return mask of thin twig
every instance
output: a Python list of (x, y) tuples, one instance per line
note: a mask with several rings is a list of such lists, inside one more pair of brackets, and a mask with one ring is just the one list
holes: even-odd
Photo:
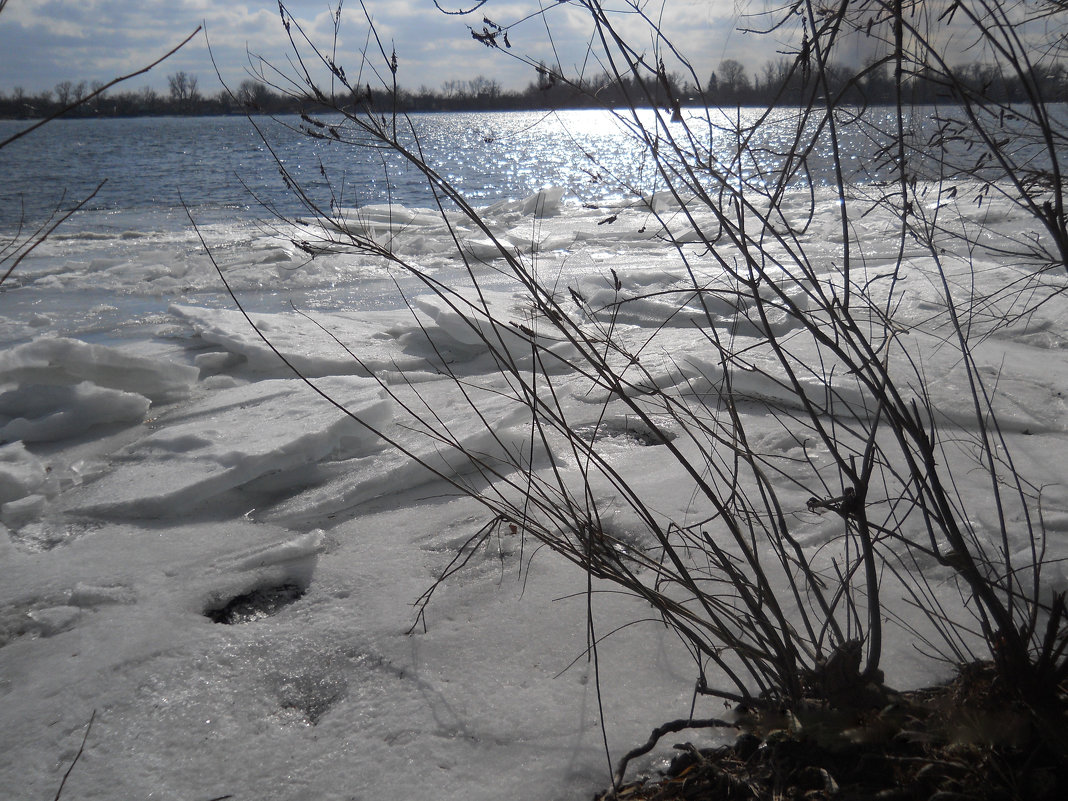
[(83, 754), (96, 714), (96, 710), (94, 709), (87, 724), (81, 744), (73, 760), (67, 769), (63, 777), (53, 801), (59, 801), (65, 785), (75, 766)]
[(0, 142), (0, 149), (45, 125), (53, 120), (86, 103), (118, 84), (146, 73), (170, 57), (190, 41), (203, 29), (199, 26), (177, 45), (162, 56), (143, 68), (114, 79), (93, 91), (87, 95), (78, 99), (41, 120)]

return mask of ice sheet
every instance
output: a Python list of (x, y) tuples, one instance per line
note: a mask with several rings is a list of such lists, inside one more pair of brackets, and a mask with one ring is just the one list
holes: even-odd
[(391, 413), (376, 382), (354, 377), (320, 379), (315, 385), (349, 411), (339, 410), (299, 379), (269, 380), (216, 392), (156, 423), (156, 430), (113, 454), (114, 468), (105, 476), (69, 496), (64, 505), (68, 511), (95, 515), (154, 517), (187, 513), (229, 490), (269, 476), (275, 491), (305, 481), (304, 469), (328, 458), (337, 459), (354, 456), (376, 447), (378, 429), (388, 421)]
[(125, 352), (118, 348), (88, 343), (68, 338), (42, 336), (34, 341), (8, 349), (0, 354), (0, 381), (9, 384), (68, 385), (89, 382), (102, 387), (140, 394), (153, 401), (166, 402), (187, 397), (199, 374), (196, 368), (180, 363), (163, 361)]
[[(343, 214), (347, 226), (395, 246), (459, 292), (447, 300), (409, 283), (390, 309), (350, 306), (362, 282), (388, 275), (377, 257), (328, 255), (313, 261), (283, 237), (221, 225), (204, 231), (240, 297), (256, 301), (251, 317), (284, 357), (364, 422), (352, 419), (299, 380), (229, 303), (188, 232), (170, 232), (163, 252), (157, 235), (56, 241), (47, 252), (63, 263), (34, 262), (0, 332), (7, 344), (0, 358), (0, 548), (0, 784), (36, 798), (53, 796), (95, 710), (93, 729), (65, 792), (71, 798), (485, 799), (579, 799), (607, 786), (609, 772), (599, 724), (603, 709), (612, 758), (645, 739), (654, 725), (691, 712), (695, 665), (669, 631), (648, 619), (649, 607), (593, 582), (594, 622), (599, 635), (600, 699), (587, 645), (585, 577), (566, 562), (501, 527), (435, 595), (423, 622), (412, 605), (493, 513), (457, 489), (500, 487), (522, 461), (609, 510), (604, 529), (634, 549), (651, 545), (606, 482), (584, 475), (576, 457), (551, 436), (531, 449), (532, 421), (515, 388), (542, 357), (536, 391), (558, 407), (665, 519), (700, 523), (692, 486), (611, 392), (567, 368), (574, 346), (549, 341), (482, 231), (462, 232), (487, 292), (478, 300), (442, 218), (427, 210), (367, 207)], [(576, 325), (611, 334), (633, 367), (635, 398), (644, 379), (675, 389), (692, 408), (722, 394), (723, 367), (712, 344), (721, 336), (767, 370), (763, 330), (708, 258), (689, 252), (691, 271), (663, 243), (654, 207), (672, 230), (683, 230), (670, 196), (582, 208), (552, 191), (487, 209), (491, 231), (529, 260)], [(992, 305), (975, 353), (1019, 470), (1040, 484), (1050, 555), (1064, 556), (1067, 528), (1065, 297), (1052, 277), (1049, 301), (1009, 324), (1010, 310)], [(919, 253), (906, 254), (908, 301), (894, 311), (902, 329), (893, 360), (911, 354), (938, 379), (930, 384), (943, 424), (963, 423), (971, 413), (965, 378), (945, 341), (945, 306)], [(790, 401), (780, 382), (741, 368), (733, 376), (734, 399), (756, 452), (795, 465), (827, 455), (764, 413), (767, 401)], [(890, 683), (916, 686), (940, 677), (907, 636), (888, 627), (883, 657)], [(784, 481), (780, 493), (790, 515), (808, 515), (798, 541), (832, 561), (840, 532), (835, 520), (806, 512), (806, 494)], [(820, 194), (808, 234), (816, 268), (827, 267), (840, 228), (835, 197)], [(888, 221), (874, 213), (856, 223), (870, 243), (873, 275), (895, 254)], [(855, 378), (835, 374), (836, 405), (871, 414)], [(983, 262), (977, 278), (995, 288), (1011, 284), (1017, 267)], [(214, 623), (209, 615), (234, 603), (256, 607), (245, 623)], [(990, 489), (979, 482), (961, 487), (961, 504), (982, 508)], [(443, 439), (426, 437), (429, 422), (480, 457), (458, 457)], [(76, 298), (93, 286), (115, 294), (75, 313)], [(1045, 594), (1068, 587), (1062, 562), (1042, 579)], [(804, 216), (809, 198), (786, 196), (784, 218)], [(697, 461), (701, 453), (666, 420), (676, 447)], [(496, 332), (476, 310), (484, 302), (509, 325)], [(722, 705), (698, 698), (697, 714), (722, 715)], [(296, 289), (303, 315), (287, 307), (285, 293)], [(1028, 544), (1020, 535), (1007, 544), (1025, 557)], [(75, 315), (77, 336), (56, 334)], [(376, 430), (409, 452), (389, 448)], [(784, 318), (768, 322), (789, 335)]]

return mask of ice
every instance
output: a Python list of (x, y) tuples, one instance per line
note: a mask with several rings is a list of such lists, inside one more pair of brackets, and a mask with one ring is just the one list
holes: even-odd
[(40, 517), (45, 509), (48, 499), (45, 494), (29, 493), (0, 505), (0, 521), (13, 530), (17, 530)]
[(69, 338), (44, 336), (31, 342), (13, 347), (0, 354), (0, 382), (9, 383), (47, 385), (61, 385), (80, 384), (87, 381), (102, 387), (140, 394), (155, 402), (167, 402), (187, 397), (198, 376), (198, 370), (188, 365), (129, 354), (116, 347), (88, 343)]
[(434, 248), (448, 233), (445, 222), (439, 214), (428, 209), (410, 209), (399, 206), (377, 205), (373, 204), (357, 209), (344, 210), (335, 221), (334, 229), (353, 236), (365, 238), (392, 252), (414, 255), (422, 255), (432, 252)]
[[(426, 348), (408, 358), (388, 347), (391, 337), (382, 329), (397, 319), (397, 315), (369, 312), (363, 317), (341, 313), (304, 316), (295, 312), (253, 313), (250, 318), (263, 335), (258, 334), (240, 311), (197, 308), (175, 304), (170, 309), (176, 316), (191, 325), (201, 340), (220, 347), (252, 371), (268, 376), (294, 376), (294, 368), (307, 377), (339, 375), (366, 375), (383, 370), (418, 370), (425, 366)], [(196, 357), (213, 372), (237, 365), (232, 361), (213, 352)], [(270, 347), (263, 337), (270, 339)]]
[(518, 200), (508, 200), (500, 201), (485, 208), (482, 213), (489, 219), (518, 216), (551, 217), (561, 213), (561, 207), (564, 191), (563, 187), (547, 187), (525, 198)]
[(34, 626), (35, 633), (43, 637), (50, 637), (74, 628), (82, 614), (82, 609), (71, 606), (58, 606), (32, 610), (26, 614)]
[[(751, 302), (740, 299), (737, 290), (720, 281), (698, 286), (677, 274), (665, 274), (660, 271), (636, 270), (609, 276), (592, 276), (578, 283), (578, 291), (585, 305), (596, 318), (606, 322), (630, 324), (647, 327), (718, 328), (733, 336), (761, 337), (769, 326), (776, 334), (785, 335), (794, 325), (784, 312), (773, 310), (769, 313), (768, 326), (759, 317)], [(793, 287), (786, 292), (800, 309), (807, 308), (806, 299)]]
[(390, 411), (375, 381), (353, 377), (333, 377), (316, 382), (316, 388), (347, 408), (351, 415), (329, 403), (299, 379), (275, 379), (219, 391), (174, 413), (167, 424), (116, 452), (114, 470), (71, 496), (68, 508), (90, 514), (141, 517), (179, 516), (230, 490), (269, 476), (274, 492), (306, 481), (305, 469), (324, 459), (350, 457), (375, 447), (378, 429), (389, 419)]
[[(577, 354), (573, 346), (565, 342), (534, 343), (526, 331), (532, 323), (530, 312), (511, 294), (484, 291), (480, 297), (457, 295), (423, 295), (412, 300), (412, 307), (424, 321), (420, 325), (402, 324), (390, 329), (412, 353), (424, 353), (428, 360), (432, 358), (464, 362), (489, 353), (491, 349), (502, 360), (513, 365), (529, 365), (537, 349), (545, 370), (552, 373), (571, 370), (570, 361)], [(506, 320), (512, 324), (507, 328), (491, 323), (491, 317), (498, 320)]]
[(147, 397), (131, 392), (102, 388), (88, 381), (72, 385), (23, 385), (15, 389), (0, 393), (0, 441), (44, 442), (74, 437), (97, 425), (112, 423), (139, 423), (143, 421), (151, 403)]
[[(491, 261), (501, 257), (500, 247), (517, 246), (530, 248), (530, 230), (519, 226), (514, 233), (504, 230), (525, 218), (536, 221), (559, 215), (563, 210), (563, 187), (547, 187), (523, 199), (503, 201), (493, 204), (482, 211), (502, 245), (494, 242), (480, 230), (454, 212), (443, 218), (440, 213), (429, 209), (410, 209), (400, 206), (370, 205), (355, 209), (343, 209), (323, 230), (316, 226), (306, 225), (304, 229), (309, 236), (304, 240), (312, 250), (320, 247), (318, 243), (324, 234), (337, 233), (363, 239), (393, 254), (408, 256), (427, 256), (444, 253), (451, 259), (459, 258), (455, 248), (441, 246), (452, 241), (451, 227), (464, 254), (477, 260)], [(574, 238), (569, 236), (564, 239), (549, 238), (541, 243), (540, 250), (551, 249), (571, 242)], [(330, 245), (321, 245), (329, 252)]]
[(0, 503), (7, 503), (27, 496), (42, 488), (47, 480), (45, 467), (40, 460), (27, 450), (21, 441), (0, 446)]
[[(324, 466), (320, 484), (296, 495), (267, 513), (269, 519), (296, 524), (303, 520), (325, 520), (379, 498), (388, 497), (402, 488), (409, 492), (438, 478), (464, 486), (471, 486), (481, 477), (509, 474), (517, 453), (529, 457), (529, 413), (523, 406), (508, 398), (495, 387), (480, 389), (470, 388), (471, 399), (476, 402), (486, 427), (470, 425), (471, 409), (467, 404), (440, 397), (441, 389), (437, 387), (439, 403), (434, 403), (433, 427), (450, 437), (468, 453), (477, 455), (477, 462), (444, 443), (441, 436), (427, 436), (431, 428), (410, 420), (386, 430), (395, 447)], [(419, 392), (433, 393), (435, 387), (419, 384)], [(412, 397), (409, 408), (421, 402)]]
[[(531, 416), (509, 383), (541, 362), (537, 389), (563, 409), (578, 436), (598, 439), (600, 455), (666, 518), (693, 524), (693, 484), (615, 394), (572, 371), (575, 347), (551, 340), (484, 233), (468, 227), (457, 234), (487, 262), (470, 264), (486, 289), (477, 297), (440, 214), (424, 209), (368, 206), (339, 213), (339, 224), (397, 249), (457, 291), (443, 296), (399, 279), (389, 308), (352, 306), (363, 280), (384, 275), (379, 257), (330, 254), (310, 262), (284, 237), (223, 225), (204, 230), (257, 327), (288, 362), (359, 419), (333, 406), (293, 372), (219, 291), (218, 278), (185, 232), (144, 236), (70, 237), (49, 245), (64, 261), (34, 266), (4, 299), (14, 308), (0, 360), (0, 664), (4, 719), (0, 742), (0, 785), (34, 798), (53, 797), (95, 710), (93, 729), (64, 793), (71, 798), (447, 799), (540, 801), (588, 798), (609, 784), (600, 721), (615, 759), (670, 717), (724, 714), (723, 706), (693, 695), (695, 666), (682, 644), (638, 600), (611, 591), (564, 560), (503, 528), (438, 588), (422, 619), (413, 604), (494, 512), (461, 490), (519, 494), (525, 489), (513, 465), (527, 462), (608, 510), (603, 529), (628, 549), (652, 546), (635, 517), (553, 437), (531, 448)], [(676, 200), (662, 193), (638, 203), (608, 200), (586, 209), (548, 190), (485, 209), (491, 232), (529, 259), (575, 325), (612, 334), (625, 359), (637, 354), (630, 391), (641, 398), (642, 379), (677, 388), (680, 402), (696, 408), (723, 392), (723, 366), (712, 343), (721, 336), (749, 360), (732, 374), (731, 391), (754, 452), (790, 465), (820, 464), (827, 452), (765, 413), (766, 402), (793, 403), (767, 349), (763, 326), (709, 259), (692, 257), (689, 271), (664, 243), (659, 210), (671, 231), (683, 231)], [(1050, 558), (1064, 557), (1067, 522), (1065, 298), (1053, 291), (1048, 302), (1016, 320), (994, 303), (973, 352), (1021, 475), (1039, 477)], [(928, 385), (943, 425), (957, 424), (964, 443), (975, 436), (966, 377), (946, 340), (945, 307), (926, 261), (906, 255), (908, 301), (895, 310), (902, 343), (887, 364), (907, 353), (937, 378)], [(941, 678), (909, 638), (887, 625), (884, 662), (890, 684), (915, 687)], [(841, 229), (834, 196), (820, 194), (808, 235), (817, 271)], [(811, 514), (797, 541), (833, 564), (841, 521)], [(871, 241), (874, 274), (894, 254), (885, 219), (874, 213), (856, 222)], [(856, 377), (835, 373), (833, 402), (840, 412), (872, 414)], [(1008, 264), (980, 263), (976, 280), (993, 287), (1011, 286), (1019, 270)], [(701, 454), (665, 413), (661, 417), (674, 447), (700, 463)], [(1054, 561), (1040, 582), (1047, 597), (1068, 585), (1064, 562)], [(599, 640), (600, 696), (586, 636), (590, 602)], [(961, 487), (961, 505), (982, 509), (990, 486), (978, 482)], [(827, 390), (809, 374), (800, 350), (798, 380), (820, 404)], [(784, 487), (784, 514), (806, 515), (804, 492)], [(802, 217), (809, 199), (785, 196), (784, 217)], [(109, 289), (77, 310), (75, 300), (95, 282)], [(1024, 534), (1006, 540), (1008, 550), (1027, 559)], [(793, 345), (786, 316), (768, 322)], [(669, 744), (639, 763), (651, 767), (670, 753)], [(72, 315), (79, 334), (56, 335)], [(130, 318), (137, 325), (114, 333), (112, 321)], [(492, 329), (485, 309), (507, 324)]]
[(128, 604), (136, 601), (136, 597), (130, 588), (122, 586), (111, 586), (95, 585), (84, 583), (77, 583), (73, 589), (68, 602), (70, 606), (92, 608), (108, 604)]

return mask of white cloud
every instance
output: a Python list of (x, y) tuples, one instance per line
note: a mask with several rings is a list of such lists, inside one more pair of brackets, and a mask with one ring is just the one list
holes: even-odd
[[(212, 51), (227, 83), (243, 80), (247, 48), (277, 63), (285, 63), (287, 44), (275, 0), (248, 0), (236, 3), (217, 0), (48, 0), (10, 3), (0, 17), (0, 90), (20, 85), (31, 92), (49, 88), (64, 80), (107, 80), (153, 61), (203, 22)], [(492, 1), (467, 17), (441, 14), (430, 0), (367, 0), (366, 4), (388, 54), (395, 46), (400, 60), (402, 86), (439, 88), (443, 81), (472, 78), (479, 74), (498, 79), (504, 86), (521, 87), (534, 78), (533, 71), (506, 55), (479, 44), (470, 36), (469, 25), (481, 31), (483, 15), (502, 25), (524, 20), (510, 29), (511, 53), (554, 64), (557, 55), (566, 68), (587, 64), (592, 33), (586, 13), (575, 5), (548, 0)], [(740, 58), (756, 69), (764, 58), (751, 59), (754, 44), (734, 32), (739, 13), (735, 0), (670, 0), (666, 4), (649, 3), (645, 7), (693, 58), (700, 75), (709, 71), (724, 57)], [(199, 39), (139, 82), (163, 88), (167, 75), (179, 69), (197, 74), (205, 92), (217, 88), (204, 39)], [(358, 1), (346, 3), (338, 44), (339, 59), (350, 74), (358, 70), (359, 54), (367, 44), (367, 24)], [(333, 26), (327, 0), (292, 0), (287, 6), (313, 40), (327, 49), (332, 46)], [(616, 0), (606, 3), (614, 21), (629, 31), (632, 21), (622, 14), (629, 4)], [(442, 7), (460, 7), (471, 0), (442, 0)], [(645, 32), (634, 35), (643, 47), (651, 42)]]

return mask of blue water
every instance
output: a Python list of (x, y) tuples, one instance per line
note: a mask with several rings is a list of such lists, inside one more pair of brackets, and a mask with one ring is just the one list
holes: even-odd
[[(242, 117), (59, 120), (0, 151), (0, 230), (9, 230), (21, 220), (35, 221), (87, 197), (102, 179), (107, 182), (85, 207), (95, 212), (150, 211), (163, 215), (181, 210), (182, 201), (202, 213), (226, 215), (261, 214), (270, 205), (289, 215), (305, 211), (286, 186), (274, 157), (253, 125)], [(616, 165), (635, 160), (635, 147), (598, 112), (569, 112), (565, 119), (532, 113), (415, 115), (421, 149), (446, 178), (457, 183), (473, 200), (488, 202), (506, 197), (522, 197), (546, 185), (564, 185), (570, 193), (589, 197), (607, 191), (607, 184), (596, 185), (585, 152), (597, 152)], [(331, 199), (346, 206), (393, 201), (408, 205), (432, 204), (421, 175), (395, 153), (312, 140), (293, 130), (302, 123), (299, 117), (256, 120), (281, 163), (312, 193), (314, 200), (329, 209)], [(0, 121), (0, 139), (26, 124), (13, 121)], [(93, 215), (94, 224), (108, 228), (108, 215)], [(331, 196), (324, 173), (335, 190)]]
[[(264, 215), (270, 207), (288, 215), (307, 213), (280, 175), (279, 164), (291, 173), (323, 208), (390, 202), (421, 206), (434, 205), (423, 177), (399, 155), (380, 148), (313, 140), (299, 133), (300, 117), (256, 118), (259, 132), (247, 118), (231, 117), (100, 119), (58, 120), (0, 151), (0, 231), (45, 219), (57, 207), (66, 208), (86, 198), (101, 181), (107, 182), (84, 207), (94, 214), (80, 214), (72, 224), (107, 231), (116, 211), (157, 215), (163, 228), (183, 224), (182, 202), (196, 210), (201, 220)], [(419, 114), (411, 116), (412, 129), (402, 135), (412, 150), (418, 149), (443, 177), (456, 185), (476, 206), (499, 200), (524, 197), (546, 186), (563, 186), (567, 195), (588, 202), (634, 190), (656, 192), (661, 179), (631, 132), (602, 110), (580, 110), (549, 114), (538, 112)], [(748, 174), (773, 168), (773, 152), (788, 152), (795, 125), (786, 112), (781, 122), (763, 125), (754, 144), (768, 151), (742, 170)], [(694, 118), (692, 127), (716, 160), (730, 165), (738, 140), (727, 130), (710, 129)], [(846, 160), (861, 165), (874, 146), (860, 130), (845, 142)], [(817, 182), (830, 166), (818, 148), (811, 159)], [(27, 124), (19, 121), (0, 121), (0, 140)], [(683, 126), (664, 124), (663, 131), (680, 134)], [(743, 111), (743, 123), (755, 121), (756, 111)], [(354, 132), (342, 128), (345, 137), (359, 139)], [(656, 112), (648, 111), (646, 122), (653, 123)]]
[[(117, 212), (149, 216), (163, 229), (184, 226), (183, 199), (203, 222), (270, 217), (273, 209), (289, 217), (308, 213), (279, 172), (288, 170), (321, 209), (389, 202), (426, 207), (436, 204), (422, 175), (400, 155), (379, 147), (358, 146), (366, 141), (350, 125), (339, 128), (345, 142), (312, 139), (301, 133), (302, 120), (296, 116), (274, 118), (217, 117), (58, 120), (0, 151), (0, 232), (45, 220), (54, 211), (85, 199), (101, 181), (107, 181), (72, 222), (76, 229), (109, 231)], [(485, 112), (411, 115), (409, 131), (401, 124), (401, 139), (478, 207), (497, 200), (523, 198), (546, 186), (563, 186), (567, 196), (587, 202), (637, 191), (648, 194), (663, 187), (648, 147), (639, 144), (626, 119), (598, 109), (557, 112)], [(757, 109), (688, 111), (686, 127), (650, 110), (641, 113), (643, 124), (657, 136), (686, 137), (719, 173), (730, 172), (752, 181), (775, 180), (777, 168), (793, 148), (798, 113), (784, 108), (758, 126), (747, 141), (747, 156), (739, 164), (737, 126), (748, 129), (762, 119)], [(848, 182), (864, 183), (894, 178), (881, 167), (880, 151), (896, 124), (889, 109), (868, 109), (860, 121), (843, 121), (839, 128), (840, 150)], [(926, 158), (925, 145), (934, 114), (957, 114), (953, 109), (916, 108), (905, 126), (913, 130), (916, 149), (909, 156), (911, 167)], [(832, 178), (829, 143), (819, 140), (805, 158), (809, 173), (792, 176), (791, 183), (824, 183)], [(24, 122), (0, 120), (0, 140), (28, 125)], [(341, 118), (322, 117), (322, 121), (335, 126)], [(1020, 160), (1043, 155), (1018, 153)]]

